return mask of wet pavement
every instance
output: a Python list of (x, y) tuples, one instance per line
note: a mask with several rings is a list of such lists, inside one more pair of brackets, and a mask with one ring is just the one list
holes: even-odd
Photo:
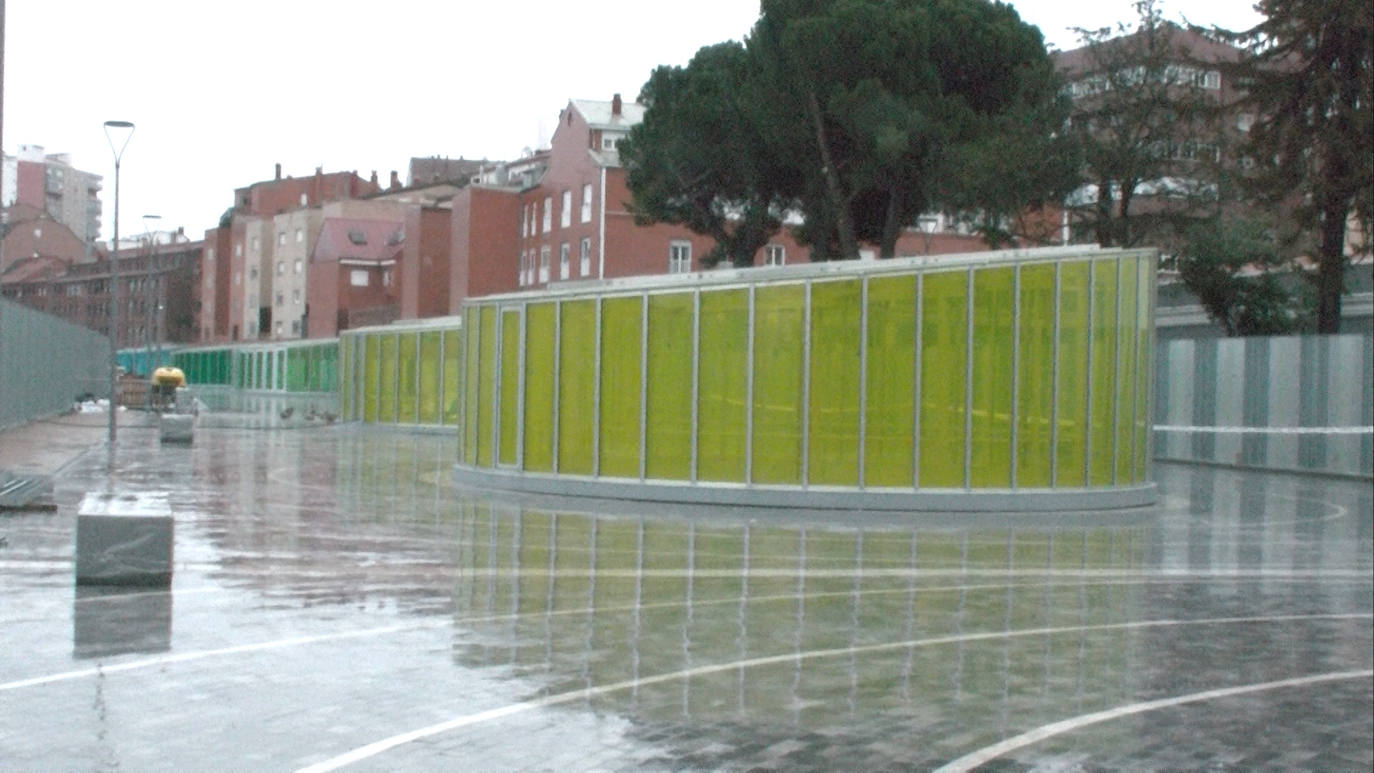
[[(1159, 506), (1134, 512), (952, 516), (702, 509), (512, 497), (457, 488), (449, 482), (455, 437), (343, 426), (282, 430), (200, 428), (192, 446), (160, 446), (154, 429), (124, 426), (112, 481), (101, 436), (55, 476), (56, 511), (0, 513), (0, 769), (34, 771), (134, 770), (921, 770), (933, 768), (1007, 770), (1370, 770), (1374, 764), (1374, 508), (1368, 482), (1158, 464)], [(73, 587), (74, 509), (86, 491), (168, 491), (176, 519), (174, 573), (169, 591)]]

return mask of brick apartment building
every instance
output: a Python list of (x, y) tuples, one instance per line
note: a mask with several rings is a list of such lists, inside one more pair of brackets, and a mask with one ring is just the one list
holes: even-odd
[(85, 262), (93, 260), (92, 251), (101, 229), (101, 176), (72, 167), (70, 155), (65, 153), (46, 154), (40, 145), (20, 145), (16, 156), (3, 156), (3, 182), (0, 186), (0, 207), (26, 206), (45, 213), (68, 228), (88, 248), (82, 258)]

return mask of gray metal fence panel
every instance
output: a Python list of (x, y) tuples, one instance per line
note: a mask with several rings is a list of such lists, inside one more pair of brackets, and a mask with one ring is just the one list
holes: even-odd
[(108, 338), (94, 331), (7, 300), (0, 299), (0, 429), (21, 424), (38, 417), (60, 413), (71, 408), (76, 397), (88, 393), (107, 398), (109, 389), (110, 350)]

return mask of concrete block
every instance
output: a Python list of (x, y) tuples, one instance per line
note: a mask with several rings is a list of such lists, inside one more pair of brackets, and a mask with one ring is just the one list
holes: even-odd
[(142, 492), (121, 494), (87, 493), (78, 510), (75, 555), (76, 584), (151, 585), (170, 585), (172, 569), (174, 523), (166, 492)]
[(189, 444), (193, 442), (194, 424), (195, 417), (191, 414), (165, 413), (159, 416), (160, 440), (165, 443), (184, 443)]

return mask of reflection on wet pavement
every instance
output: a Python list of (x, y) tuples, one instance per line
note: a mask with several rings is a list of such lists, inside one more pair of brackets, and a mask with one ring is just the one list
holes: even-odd
[(1367, 483), (1160, 465), (1160, 505), (1135, 512), (950, 516), (726, 510), (499, 496), (452, 486), (453, 436), (334, 427), (285, 432), (205, 429), (191, 448), (160, 448), (151, 434), (128, 433), (116, 487), (169, 493), (178, 519), (171, 592), (73, 590), (73, 507), (85, 492), (107, 488), (103, 453), (91, 452), (56, 481), (59, 511), (6, 517), (0, 559), (6, 656), (0, 659), (0, 750), (14, 769), (260, 770), (329, 769), (641, 770), (962, 768), (1367, 769), (1374, 765), (1371, 494)]

